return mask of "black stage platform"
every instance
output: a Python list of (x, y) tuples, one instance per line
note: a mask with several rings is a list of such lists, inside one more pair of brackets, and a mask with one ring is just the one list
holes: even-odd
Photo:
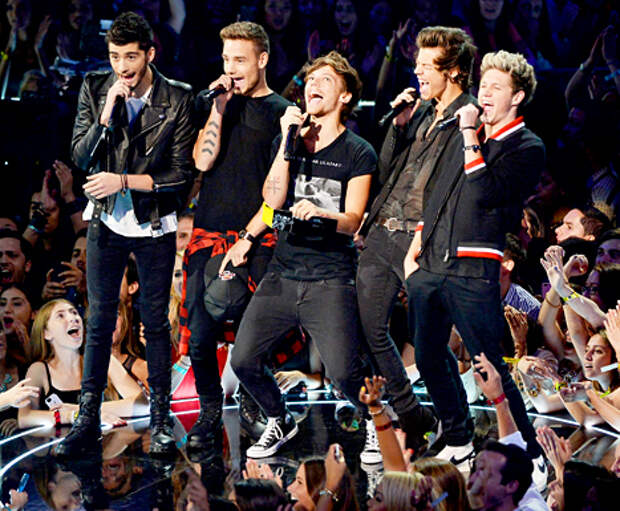
[[(185, 434), (197, 416), (197, 399), (177, 400), (172, 407), (179, 450), (174, 461), (151, 460), (148, 456), (148, 417), (129, 420), (126, 427), (105, 431), (103, 445), (103, 461), (101, 465), (88, 460), (77, 460), (69, 466), (59, 466), (50, 454), (52, 448), (67, 433), (68, 427), (58, 431), (47, 428), (33, 428), (0, 440), (0, 480), (2, 485), (1, 502), (7, 502), (9, 489), (17, 488), (24, 473), (31, 475), (25, 489), (29, 496), (26, 510), (66, 510), (83, 509), (83, 498), (91, 498), (101, 474), (110, 509), (145, 511), (172, 509), (182, 493), (185, 469), (189, 463), (185, 457), (183, 443)], [(327, 391), (310, 391), (307, 395), (289, 396), (288, 402), (299, 423), (299, 434), (280, 450), (275, 457), (264, 460), (281, 476), (286, 487), (294, 477), (299, 461), (313, 455), (324, 455), (329, 445), (337, 441), (343, 446), (349, 468), (357, 482), (357, 490), (362, 509), (366, 509), (366, 494), (373, 491), (382, 470), (381, 465), (364, 465), (359, 458), (365, 439), (365, 423), (358, 424), (343, 401), (338, 401)], [(567, 415), (550, 416), (530, 414), (535, 426), (549, 424), (561, 436), (570, 437), (577, 457), (597, 463), (604, 463), (612, 456), (620, 435), (601, 428), (582, 429)], [(240, 478), (250, 440), (240, 433), (238, 407), (231, 398), (224, 409), (226, 482), (227, 488)], [(476, 442), (479, 446), (485, 439), (497, 437), (494, 409), (480, 402), (471, 406), (476, 425)], [(210, 468), (204, 467), (203, 481), (208, 485), (217, 484), (217, 474), (210, 473)], [(424, 388), (417, 388), (421, 400), (425, 399)]]

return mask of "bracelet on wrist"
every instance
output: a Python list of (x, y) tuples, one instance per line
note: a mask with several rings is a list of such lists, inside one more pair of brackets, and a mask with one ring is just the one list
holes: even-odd
[(609, 81), (613, 80), (616, 76), (620, 75), (620, 69), (616, 69), (616, 70), (605, 76), (604, 79), (605, 81)]
[(460, 133), (466, 130), (472, 130), (476, 131), (478, 129), (474, 126), (465, 126), (461, 128), (459, 128)]
[(42, 234), (42, 231), (38, 228), (31, 224), (28, 224), (27, 228), (33, 231), (38, 234)]
[(580, 296), (577, 292), (573, 290), (570, 295), (569, 295), (565, 297), (561, 297), (562, 300), (565, 304), (574, 299), (579, 297)]
[(57, 427), (61, 425), (61, 417), (60, 412), (57, 408), (54, 412), (55, 426)]
[(393, 426), (393, 424), (391, 420), (386, 423), (381, 425), (375, 425), (375, 429), (377, 433), (378, 432), (386, 431), (392, 428)]
[(338, 502), (339, 498), (336, 496), (335, 492), (326, 487), (319, 491), (319, 496), (323, 496), (326, 495), (330, 497), (334, 502)]
[(548, 298), (548, 295), (545, 295), (544, 301), (551, 307), (556, 309), (561, 307), (562, 306), (562, 302), (561, 301), (558, 305), (554, 305)]
[(465, 145), (463, 148), (464, 153), (465, 151), (470, 150), (474, 152), (480, 152), (481, 150), (481, 146), (477, 144), (474, 144), (470, 145)]
[(488, 399), (487, 401), (489, 405), (496, 405), (496, 406), (506, 400), (506, 396), (505, 393), (502, 393), (501, 395), (496, 398), (492, 399)]
[(371, 417), (375, 417), (381, 415), (385, 412), (386, 408), (386, 406), (384, 403), (381, 408), (378, 411), (374, 412), (370, 411), (370, 408), (369, 410), (369, 414)]

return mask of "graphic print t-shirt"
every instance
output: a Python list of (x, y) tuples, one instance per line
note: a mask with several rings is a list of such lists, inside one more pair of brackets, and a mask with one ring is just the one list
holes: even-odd
[[(290, 162), (289, 172), (290, 176), (287, 202), (284, 208), (289, 208), (305, 198), (320, 208), (335, 212), (344, 212), (348, 181), (355, 177), (370, 174), (376, 169), (377, 156), (371, 144), (347, 129), (328, 146), (314, 153), (307, 152), (303, 143), (298, 144), (298, 148)], [(298, 280), (317, 280), (342, 277), (351, 279), (355, 273), (356, 253), (351, 236), (335, 233), (326, 236), (322, 240), (312, 239), (286, 232), (279, 232), (279, 238), (269, 270), (280, 273), (283, 277)], [(274, 159), (281, 140), (281, 136), (274, 139), (273, 152)]]

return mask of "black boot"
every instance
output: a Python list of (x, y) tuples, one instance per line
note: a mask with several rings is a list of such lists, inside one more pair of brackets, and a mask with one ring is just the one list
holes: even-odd
[(222, 397), (215, 398), (203, 396), (199, 396), (201, 410), (197, 420), (187, 435), (186, 451), (190, 461), (202, 463), (207, 462), (211, 457), (222, 457)]
[(151, 432), (151, 441), (149, 454), (156, 456), (170, 456), (174, 454), (176, 450), (175, 442), (170, 414), (170, 397), (168, 392), (163, 391), (155, 392), (153, 388), (150, 398), (150, 408), (151, 420), (150, 424)]
[(239, 414), (241, 431), (253, 440), (256, 441), (260, 438), (267, 425), (267, 420), (259, 406), (247, 391), (240, 384), (239, 389)]
[(406, 412), (400, 413), (398, 417), (401, 429), (406, 433), (406, 447), (412, 449), (416, 458), (422, 455), (428, 447), (427, 434), (434, 432), (439, 424), (431, 408), (418, 405), (411, 410)]
[(79, 413), (68, 435), (56, 447), (53, 454), (57, 457), (63, 459), (75, 459), (96, 456), (101, 456), (100, 442), (101, 438), (100, 418), (101, 394), (98, 394), (86, 391), (82, 391), (80, 398), (79, 409)]

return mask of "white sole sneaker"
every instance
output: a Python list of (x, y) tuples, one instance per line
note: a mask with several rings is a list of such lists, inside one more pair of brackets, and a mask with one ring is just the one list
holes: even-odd
[(448, 445), (437, 454), (435, 457), (448, 461), (457, 467), (457, 469), (462, 472), (469, 472), (470, 468), (470, 462), (473, 458), (475, 454), (472, 441), (467, 444), (462, 446), (452, 446)]
[(248, 448), (246, 452), (247, 457), (256, 459), (260, 459), (272, 456), (278, 451), (281, 446), (289, 440), (293, 438), (298, 432), (298, 426), (295, 424), (294, 428), (286, 435), (279, 439), (275, 444), (270, 447), (266, 449), (256, 444)]

